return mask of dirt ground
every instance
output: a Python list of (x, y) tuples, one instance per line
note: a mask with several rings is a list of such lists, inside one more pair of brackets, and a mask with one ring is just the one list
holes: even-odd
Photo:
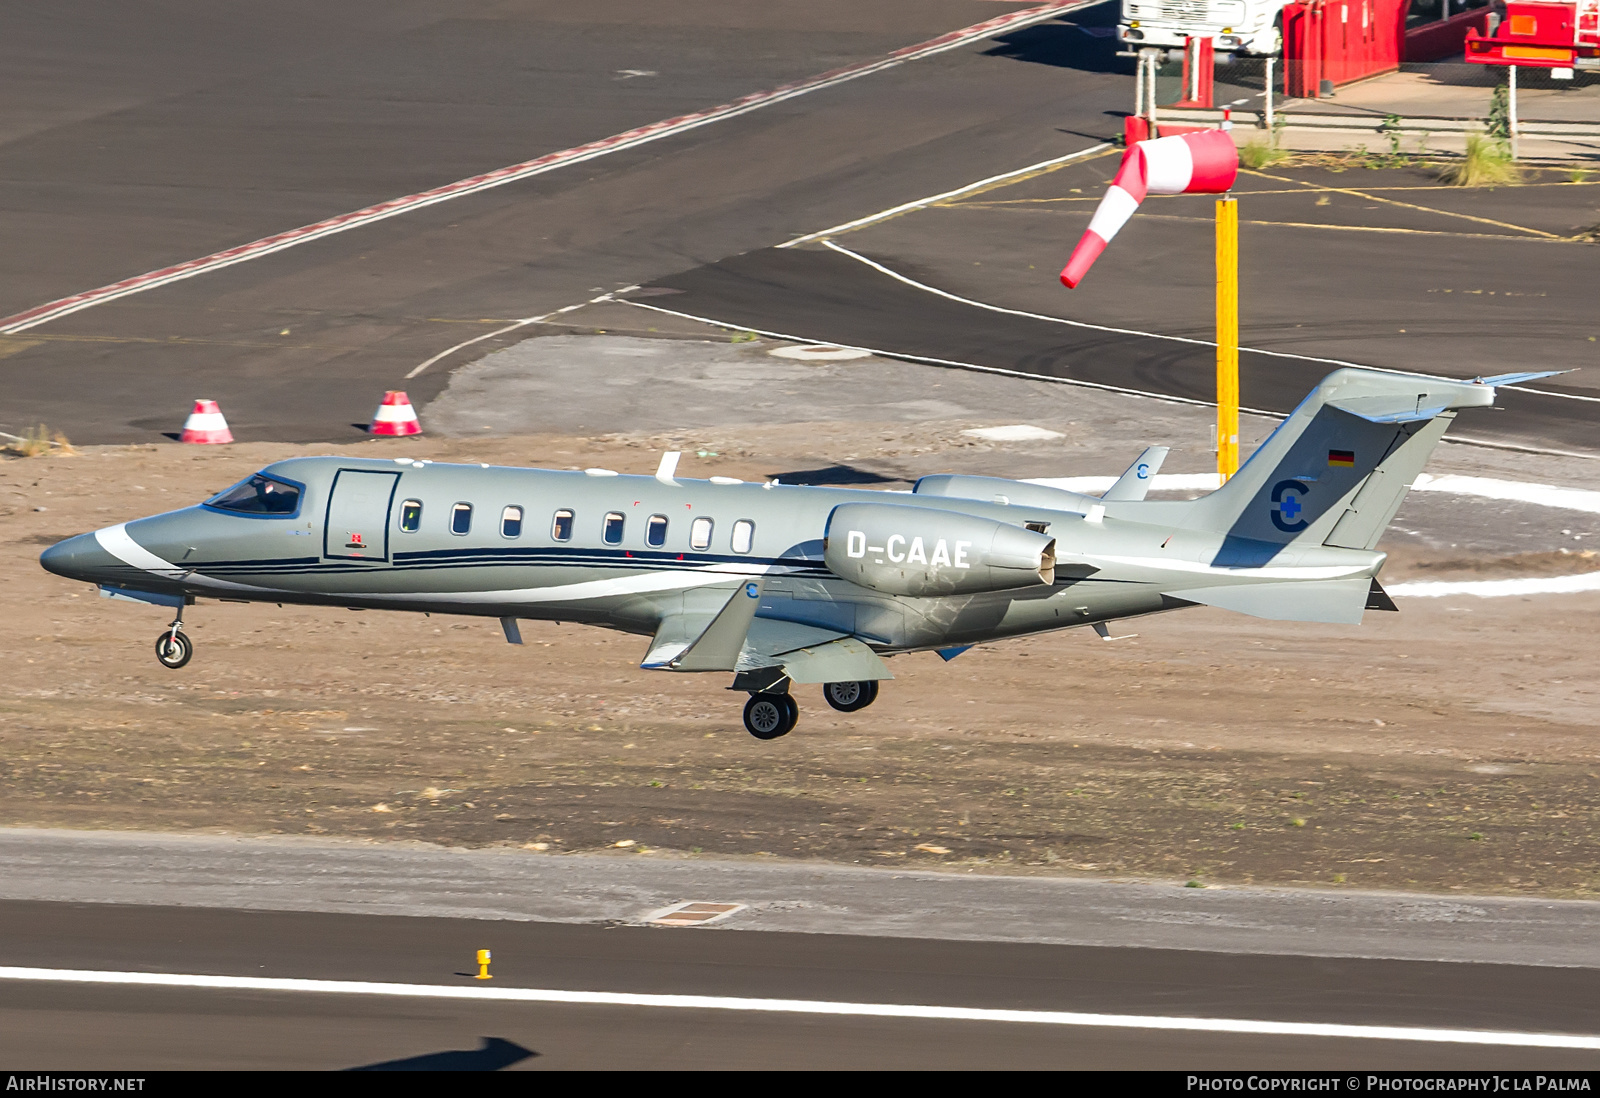
[[(160, 668), (151, 651), (165, 613), (97, 598), (93, 589), (43, 573), (35, 554), (58, 538), (198, 500), (275, 458), (334, 448), (254, 445), (103, 447), (68, 456), (0, 461), (0, 825), (339, 835), (639, 856), (739, 855), (994, 871), (1586, 896), (1600, 894), (1600, 752), (1593, 630), (1600, 595), (1407, 600), (1400, 614), (1370, 613), (1359, 628), (1271, 623), (1201, 608), (1123, 624), (1139, 636), (1104, 644), (1085, 629), (974, 650), (947, 665), (931, 654), (895, 658), (878, 704), (857, 714), (837, 714), (805, 687), (798, 731), (768, 744), (746, 735), (724, 676), (640, 672), (645, 638), (526, 621), (523, 648), (506, 645), (495, 621), (203, 602), (189, 613), (198, 654), (182, 672)], [(660, 439), (616, 437), (371, 441), (345, 451), (653, 472)], [(682, 471), (758, 477), (824, 442), (837, 453), (883, 450), (906, 425), (797, 425), (745, 437), (723, 429)], [(1492, 558), (1407, 548), (1384, 579), (1509, 576), (1593, 566), (1577, 553)], [(950, 456), (929, 440), (919, 461), (930, 471)]]

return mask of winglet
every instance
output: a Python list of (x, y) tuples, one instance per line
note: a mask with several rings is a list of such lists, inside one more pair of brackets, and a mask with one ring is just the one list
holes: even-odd
[(758, 578), (743, 583), (735, 590), (721, 609), (698, 634), (685, 641), (681, 631), (687, 624), (679, 614), (664, 618), (641, 667), (648, 670), (701, 671), (735, 670), (756, 613), (760, 606), (764, 579)]
[(1102, 494), (1101, 499), (1109, 501), (1136, 501), (1145, 499), (1153, 480), (1169, 451), (1167, 446), (1153, 446), (1146, 449), (1109, 489)]

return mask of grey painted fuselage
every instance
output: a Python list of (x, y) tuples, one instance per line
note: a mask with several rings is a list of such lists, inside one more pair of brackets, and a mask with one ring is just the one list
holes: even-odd
[[(1372, 548), (1457, 410), (1492, 403), (1492, 384), (1345, 368), (1328, 376), (1226, 486), (1193, 502), (1148, 501), (1129, 475), (1103, 499), (1002, 479), (932, 476), (905, 493), (581, 472), (334, 457), (288, 459), (207, 503), (67, 539), (44, 553), (45, 568), (107, 589), (172, 601), (216, 598), (582, 622), (655, 637), (644, 665), (685, 671), (783, 667), (799, 682), (797, 652), (835, 646), (816, 673), (863, 679), (883, 677), (877, 655), (951, 649), (1027, 633), (1100, 623), (1199, 603), (1285, 620), (1355, 622), (1367, 607), (1388, 603), (1374, 582), (1385, 556)], [(759, 604), (734, 614), (741, 592)], [(684, 655), (701, 639), (706, 644), (697, 660)]]

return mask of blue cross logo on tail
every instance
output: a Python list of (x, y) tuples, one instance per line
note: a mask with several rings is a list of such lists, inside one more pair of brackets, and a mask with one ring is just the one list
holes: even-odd
[(1297, 533), (1306, 529), (1310, 523), (1298, 517), (1306, 510), (1301, 497), (1310, 491), (1309, 486), (1302, 481), (1290, 479), (1278, 482), (1272, 489), (1271, 500), (1273, 507), (1269, 515), (1275, 527), (1284, 532)]

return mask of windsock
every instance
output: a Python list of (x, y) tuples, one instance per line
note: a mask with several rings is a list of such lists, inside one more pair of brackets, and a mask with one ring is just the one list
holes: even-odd
[(1208, 130), (1137, 142), (1127, 150), (1117, 173), (1059, 278), (1067, 288), (1075, 288), (1108, 244), (1148, 194), (1222, 193), (1231, 188), (1238, 171), (1238, 154), (1230, 134), (1221, 130)]
[(404, 391), (387, 391), (369, 427), (369, 434), (385, 436), (409, 436), (421, 433), (421, 427), (415, 410)]
[(180, 438), (181, 443), (200, 444), (226, 444), (235, 441), (216, 400), (197, 399), (191, 413), (185, 422)]

